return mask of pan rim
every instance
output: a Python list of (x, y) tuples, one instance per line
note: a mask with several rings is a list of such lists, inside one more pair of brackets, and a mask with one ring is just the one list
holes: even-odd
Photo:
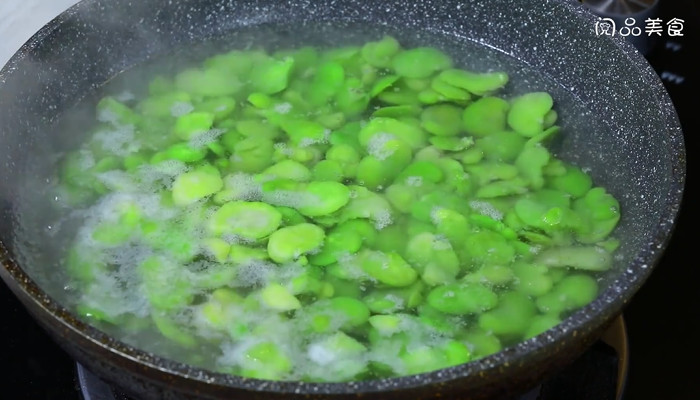
[[(660, 79), (642, 56), (620, 37), (610, 38), (640, 71), (640, 75), (650, 80), (668, 129), (667, 134), (673, 176), (659, 218), (647, 246), (642, 248), (627, 267), (593, 302), (580, 309), (553, 328), (544, 333), (481, 359), (457, 366), (417, 375), (354, 382), (324, 383), (289, 381), (272, 381), (241, 377), (198, 368), (144, 351), (118, 340), (81, 320), (45, 293), (14, 260), (9, 257), (6, 246), (0, 241), (0, 261), (3, 265), (0, 274), (3, 279), (15, 281), (25, 297), (30, 299), (45, 312), (75, 334), (120, 357), (182, 379), (225, 388), (282, 393), (307, 394), (349, 394), (379, 392), (400, 388), (407, 389), (425, 386), (426, 382), (439, 383), (461, 378), (478, 377), (484, 374), (505, 375), (507, 370), (524, 367), (513, 361), (529, 358), (544, 357), (549, 350), (580, 332), (587, 330), (593, 315), (597, 315), (602, 324), (613, 319), (647, 279), (659, 261), (670, 239), (678, 217), (686, 178), (686, 158), (681, 127), (674, 107)], [(91, 1), (84, 0), (57, 17), (46, 25), (16, 52), (0, 72), (0, 87), (5, 81), (5, 76), (14, 69), (21, 58), (27, 57), (36, 46), (67, 20), (68, 16)], [(593, 23), (596, 18), (587, 11), (576, 7), (573, 0), (566, 3), (545, 0), (550, 3), (565, 7), (571, 12)], [(499, 379), (494, 377), (489, 382)]]

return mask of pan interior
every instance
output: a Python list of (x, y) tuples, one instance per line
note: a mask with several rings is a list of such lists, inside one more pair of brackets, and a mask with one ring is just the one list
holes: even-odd
[[(262, 23), (245, 27), (167, 52), (160, 51), (131, 61), (101, 82), (96, 82), (71, 96), (28, 100), (29, 106), (10, 115), (2, 132), (4, 158), (8, 167), (2, 177), (3, 214), (10, 223), (2, 227), (2, 241), (12, 257), (48, 295), (69, 309), (75, 305), (80, 295), (64, 272), (61, 260), (84, 214), (79, 210), (62, 207), (53, 190), (58, 162), (65, 153), (75, 148), (86, 138), (96, 99), (105, 93), (129, 91), (139, 98), (154, 72), (174, 72), (207, 56), (226, 50), (260, 47), (270, 50), (293, 48), (304, 45), (324, 47), (358, 44), (389, 34), (399, 39), (404, 47), (436, 46), (452, 56), (457, 66), (477, 71), (506, 71), (511, 79), (503, 95), (512, 96), (530, 91), (548, 91), (554, 99), (562, 131), (552, 146), (554, 154), (583, 168), (593, 177), (595, 183), (608, 189), (621, 203), (622, 219), (613, 236), (622, 241), (612, 269), (598, 277), (602, 291), (612, 285), (653, 239), (654, 230), (664, 209), (672, 173), (663, 133), (667, 127), (652, 90), (635, 94), (625, 92), (623, 83), (612, 81), (604, 70), (599, 78), (582, 73), (580, 77), (563, 78), (562, 65), (543, 69), (535, 55), (530, 59), (512, 48), (499, 49), (500, 38), (490, 42), (471, 40), (460, 34), (433, 30), (398, 29), (385, 24), (368, 25), (366, 21), (336, 20), (330, 22)], [(154, 338), (127, 335), (115, 326), (103, 325), (100, 329), (134, 346), (177, 360), (182, 357), (166, 343), (155, 341), (147, 349), (141, 344)], [(639, 87), (648, 82), (637, 75), (636, 66), (626, 64), (620, 66)], [(32, 117), (39, 104), (56, 104), (43, 113), (42, 119)], [(644, 120), (632, 120), (630, 115), (639, 115), (639, 107), (645, 107)], [(29, 68), (38, 67), (26, 58), (18, 62)], [(76, 76), (68, 75), (68, 84), (78, 86)], [(571, 61), (552, 58), (551, 62), (566, 65)], [(49, 75), (43, 78), (53, 81), (61, 78)], [(37, 94), (40, 90), (28, 88), (25, 92)], [(606, 95), (604, 90), (613, 90), (614, 94)], [(128, 288), (114, 289), (126, 293)], [(205, 361), (203, 367), (212, 368)], [(29, 77), (23, 83), (30, 85)]]

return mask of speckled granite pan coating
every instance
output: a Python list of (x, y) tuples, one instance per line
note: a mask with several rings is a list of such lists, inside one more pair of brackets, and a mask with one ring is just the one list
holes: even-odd
[[(146, 399), (370, 398), (383, 399), (433, 398), (505, 398), (536, 383), (585, 350), (620, 311), (650, 274), (668, 240), (678, 210), (684, 183), (685, 155), (679, 122), (665, 89), (646, 61), (622, 40), (594, 36), (595, 19), (573, 2), (524, 0), (387, 2), (331, 1), (227, 1), (85, 0), (47, 25), (22, 48), (0, 73), (0, 208), (3, 269), (0, 274), (27, 307), (69, 353), (99, 375)], [(293, 42), (313, 38), (331, 46), (370, 36), (384, 28), (393, 33), (405, 32), (415, 41), (455, 49), (468, 40), (495, 48), (529, 64), (571, 92), (588, 108), (595, 121), (609, 129), (586, 129), (586, 119), (557, 145), (571, 160), (589, 165), (594, 179), (621, 200), (623, 216), (616, 234), (624, 243), (613, 271), (603, 279), (603, 293), (592, 303), (546, 333), (484, 359), (464, 365), (416, 376), (343, 384), (320, 384), (260, 381), (213, 373), (166, 360), (130, 347), (81, 322), (54, 301), (53, 278), (45, 274), (46, 266), (23, 261), (22, 254), (41, 254), (41, 240), (30, 243), (15, 239), (24, 228), (23, 204), (32, 203), (42, 192), (26, 182), (43, 182), (51, 154), (79, 143), (79, 137), (60, 137), (44, 127), (86, 93), (95, 89), (120, 71), (170, 49), (260, 24)], [(356, 27), (373, 26), (365, 31)]]

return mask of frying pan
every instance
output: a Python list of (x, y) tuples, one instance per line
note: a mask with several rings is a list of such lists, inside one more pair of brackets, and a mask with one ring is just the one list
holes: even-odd
[[(668, 242), (680, 204), (685, 178), (685, 151), (679, 122), (663, 85), (645, 60), (619, 37), (595, 36), (596, 19), (575, 2), (535, 0), (452, 1), (432, 0), (409, 3), (400, 0), (368, 1), (180, 0), (84, 0), (45, 26), (20, 49), (0, 73), (0, 256), (3, 264), (0, 275), (33, 316), (69, 354), (98, 375), (136, 397), (146, 399), (213, 399), (366, 398), (389, 399), (424, 398), (508, 398), (526, 390), (581, 354), (622, 310), (652, 271)], [(464, 67), (506, 69), (513, 81), (551, 90), (558, 103), (564, 133), (553, 150), (567, 160), (587, 167), (596, 183), (607, 188), (621, 202), (622, 218), (614, 234), (621, 242), (612, 270), (600, 277), (601, 293), (593, 302), (543, 334), (477, 361), (420, 375), (350, 383), (277, 382), (243, 378), (195, 368), (137, 349), (82, 321), (70, 311), (57, 244), (63, 239), (53, 234), (46, 211), (51, 208), (47, 187), (54, 177), (55, 161), (62, 152), (79, 145), (83, 132), (55, 129), (55, 121), (84, 97), (94, 93), (118, 73), (179, 48), (199, 49), (198, 44), (211, 39), (237, 49), (254, 42), (276, 47), (310, 44), (337, 46), (369, 40), (388, 32), (409, 45), (432, 45), (446, 50)]]

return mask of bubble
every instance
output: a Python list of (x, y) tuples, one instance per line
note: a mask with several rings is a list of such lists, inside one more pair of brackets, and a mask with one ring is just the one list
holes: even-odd
[(219, 136), (226, 132), (224, 129), (212, 129), (205, 132), (200, 133), (191, 138), (189, 142), (190, 147), (194, 149), (200, 149), (217, 140)]
[(191, 103), (187, 102), (174, 102), (170, 109), (170, 112), (173, 117), (180, 117), (180, 116), (188, 114), (194, 110), (194, 106)]
[(286, 114), (291, 111), (292, 107), (291, 103), (285, 102), (284, 103), (280, 103), (275, 105), (274, 107), (274, 111), (280, 114)]
[(497, 209), (490, 203), (485, 201), (474, 200), (469, 202), (469, 206), (475, 211), (482, 215), (485, 215), (495, 220), (499, 220), (499, 221), (503, 219), (503, 213)]
[(141, 147), (140, 143), (135, 137), (135, 129), (133, 125), (119, 125), (108, 129), (106, 128), (98, 131), (94, 134), (93, 139), (100, 143), (101, 147), (105, 150), (115, 155), (123, 157), (139, 151)]
[(384, 160), (394, 154), (394, 149), (387, 148), (387, 143), (395, 139), (395, 136), (392, 134), (383, 132), (379, 132), (371, 137), (368, 144), (367, 148), (367, 152), (379, 160)]

